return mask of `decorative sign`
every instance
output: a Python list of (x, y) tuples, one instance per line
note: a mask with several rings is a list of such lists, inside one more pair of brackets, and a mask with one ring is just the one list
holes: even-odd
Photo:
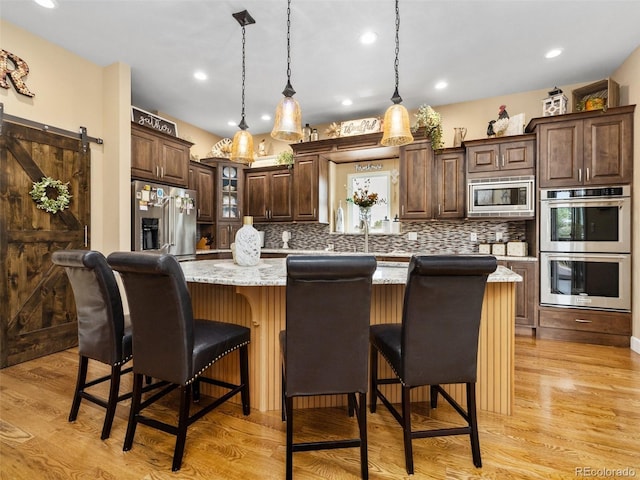
[(379, 132), (381, 128), (381, 122), (379, 118), (367, 118), (363, 119), (342, 122), (340, 126), (340, 137), (359, 135)]
[(356, 164), (355, 167), (355, 171), (357, 172), (361, 172), (377, 170), (381, 170), (384, 166), (381, 164), (374, 164), (370, 163), (365, 165)]
[[(0, 52), (0, 85), (2, 88), (9, 89), (10, 85), (7, 81), (7, 76), (9, 78), (18, 92), (23, 95), (34, 98), (35, 94), (29, 90), (23, 79), (28, 75), (29, 71), (28, 64), (23, 60), (14, 54), (13, 54), (3, 49)], [(13, 64), (13, 69), (9, 69), (9, 62)]]
[(169, 121), (151, 113), (133, 106), (131, 112), (132, 122), (134, 122), (172, 136), (177, 136), (177, 125), (173, 122)]

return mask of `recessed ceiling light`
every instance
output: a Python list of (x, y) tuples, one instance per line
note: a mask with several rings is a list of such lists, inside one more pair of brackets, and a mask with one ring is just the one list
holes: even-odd
[(52, 9), (58, 6), (55, 0), (34, 0), (37, 4), (45, 8)]
[(237, 126), (237, 122), (236, 122), (232, 120), (231, 120), (227, 122), (227, 125), (231, 127), (233, 127)]
[(360, 42), (365, 45), (369, 45), (375, 43), (377, 39), (377, 34), (374, 32), (370, 31), (363, 33), (360, 37)]
[(549, 51), (545, 54), (545, 58), (549, 59), (554, 58), (562, 54), (562, 49), (557, 48)]
[(194, 73), (194, 78), (198, 80), (203, 81), (207, 79), (208, 78), (207, 74), (202, 71), (197, 71), (195, 72)]
[(268, 121), (272, 119), (271, 115), (267, 114), (263, 114), (261, 117), (261, 119), (264, 121)]
[(445, 81), (440, 81), (435, 84), (435, 88), (439, 90), (446, 88), (448, 85), (449, 84)]
[(353, 104), (353, 101), (350, 99), (345, 99), (340, 103), (344, 106), (349, 106)]

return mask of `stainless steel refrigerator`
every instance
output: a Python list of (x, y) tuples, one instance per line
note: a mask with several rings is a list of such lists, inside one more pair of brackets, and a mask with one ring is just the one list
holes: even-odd
[(132, 251), (154, 251), (172, 254), (180, 260), (195, 258), (196, 246), (196, 192), (193, 190), (135, 180), (132, 184)]

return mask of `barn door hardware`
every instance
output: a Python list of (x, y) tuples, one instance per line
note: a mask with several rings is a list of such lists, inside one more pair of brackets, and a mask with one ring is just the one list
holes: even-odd
[(77, 138), (81, 140), (83, 153), (87, 151), (89, 142), (92, 142), (100, 145), (103, 144), (103, 139), (88, 136), (86, 127), (80, 127), (79, 132), (75, 132), (54, 127), (41, 123), (7, 114), (4, 113), (4, 104), (0, 102), (0, 136), (2, 133), (2, 126), (5, 121), (15, 123), (53, 133), (73, 138)]

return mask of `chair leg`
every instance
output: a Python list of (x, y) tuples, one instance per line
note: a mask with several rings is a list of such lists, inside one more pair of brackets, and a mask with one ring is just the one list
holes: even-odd
[(77, 417), (81, 401), (81, 393), (84, 389), (86, 382), (88, 363), (88, 357), (80, 356), (79, 361), (77, 378), (72, 405), (68, 419), (69, 423), (75, 421)]
[(349, 393), (347, 394), (348, 406), (348, 415), (349, 417), (353, 417), (355, 412), (355, 409), (357, 405), (356, 400), (355, 393)]
[(412, 443), (411, 419), (410, 398), (410, 388), (402, 385), (402, 409), (404, 445), (405, 453), (405, 460), (407, 473), (411, 475), (414, 473)]
[(357, 415), (360, 434), (361, 474), (363, 480), (368, 480), (368, 446), (366, 414), (366, 393), (359, 393), (358, 415)]
[(438, 392), (437, 385), (431, 385), (430, 388), (430, 407), (433, 408), (437, 408), (438, 398)]
[(292, 480), (293, 476), (292, 459), (293, 461), (293, 397), (288, 397), (285, 399), (286, 411), (286, 476), (286, 480)]
[(191, 385), (192, 393), (192, 398), (194, 403), (199, 403), (200, 399), (200, 379), (198, 378), (193, 381)]
[(477, 421), (475, 387), (475, 383), (466, 383), (467, 395), (467, 410), (469, 418), (470, 433), (470, 437), (473, 461), (474, 465), (478, 468), (482, 467)]
[(286, 394), (285, 396), (286, 388), (286, 379), (284, 370), (284, 366), (282, 366), (281, 373), (281, 417), (282, 421), (286, 421)]
[(143, 375), (141, 374), (134, 373), (133, 384), (133, 391), (128, 424), (123, 447), (123, 451), (128, 451), (131, 449), (137, 424), (137, 416), (139, 416), (142, 393), (142, 387)]
[(187, 428), (189, 423), (189, 410), (191, 398), (191, 390), (190, 386), (180, 385), (180, 407), (178, 424), (172, 469), (173, 472), (180, 470), (182, 460), (186, 441)]
[(103, 441), (109, 437), (115, 413), (118, 401), (121, 372), (121, 365), (111, 367), (110, 389), (103, 428), (101, 438)]
[(378, 395), (377, 394), (378, 385), (377, 381), (378, 369), (378, 359), (377, 350), (372, 346), (370, 346), (370, 409), (370, 413), (375, 413), (377, 405), (376, 404)]
[(247, 345), (240, 347), (239, 351), (240, 359), (240, 369), (241, 383), (243, 387), (241, 391), (241, 400), (243, 408), (243, 413), (245, 416), (250, 414), (250, 400), (249, 377), (248, 350), (248, 346)]

